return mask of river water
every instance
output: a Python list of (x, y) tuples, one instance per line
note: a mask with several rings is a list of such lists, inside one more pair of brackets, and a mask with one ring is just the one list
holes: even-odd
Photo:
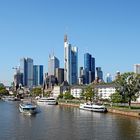
[(140, 120), (137, 118), (130, 117), (119, 115), (108, 113), (105, 114), (101, 113), (90, 112), (78, 109), (78, 108), (59, 106), (60, 105), (55, 106), (39, 107), (40, 112), (34, 116), (23, 115), (23, 114), (19, 112), (18, 107), (19, 102), (6, 102), (0, 101), (0, 140), (140, 140)]

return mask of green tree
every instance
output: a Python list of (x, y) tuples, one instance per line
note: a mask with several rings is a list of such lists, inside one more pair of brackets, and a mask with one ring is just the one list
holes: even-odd
[(92, 87), (91, 86), (87, 86), (85, 90), (85, 94), (86, 102), (88, 100), (92, 101), (94, 97), (95, 93), (94, 95), (94, 91)]
[(121, 95), (117, 92), (113, 94), (110, 96), (110, 98), (112, 103), (120, 103), (122, 100), (122, 95)]
[(34, 88), (33, 87), (32, 91), (31, 91), (33, 96), (38, 96), (42, 94), (42, 89), (38, 87)]
[(63, 93), (60, 93), (58, 97), (58, 99), (63, 99), (63, 95), (64, 97)]
[(6, 89), (4, 85), (1, 83), (0, 84), (0, 93), (1, 97), (3, 95), (8, 95), (9, 93)]
[(125, 73), (121, 75), (120, 75), (118, 79), (117, 78), (115, 82), (116, 84), (116, 91), (120, 93), (122, 96), (124, 101), (127, 101), (128, 99), (129, 108), (131, 108), (131, 101), (132, 101), (136, 100), (139, 96), (140, 86), (140, 75), (130, 72), (126, 73)]
[(73, 99), (74, 97), (69, 93), (71, 92), (65, 92), (64, 96), (63, 94), (64, 99)]

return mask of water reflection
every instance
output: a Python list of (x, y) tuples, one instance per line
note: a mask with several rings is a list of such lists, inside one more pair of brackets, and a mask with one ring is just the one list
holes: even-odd
[(23, 114), (19, 112), (18, 107), (18, 103), (14, 103), (10, 104), (2, 102), (0, 102), (0, 109), (2, 112), (0, 115), (0, 124), (1, 128), (0, 135), (0, 140), (37, 140), (72, 140), (70, 139), (77, 140), (126, 140), (131, 140), (136, 139), (134, 140), (140, 139), (140, 124), (139, 119), (135, 118), (108, 113), (104, 114), (105, 113), (88, 112), (90, 111), (80, 110), (77, 108), (58, 106), (54, 106), (40, 107), (40, 112), (34, 116), (23, 115)]

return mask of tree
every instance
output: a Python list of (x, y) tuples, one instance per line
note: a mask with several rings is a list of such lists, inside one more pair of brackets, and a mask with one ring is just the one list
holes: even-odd
[(42, 89), (38, 87), (37, 88), (33, 88), (32, 90), (32, 94), (35, 96), (38, 96), (42, 94)]
[(122, 100), (122, 95), (121, 95), (117, 92), (115, 93), (110, 96), (111, 102), (116, 103), (120, 103)]
[(94, 96), (94, 92), (92, 87), (91, 86), (87, 86), (85, 90), (85, 94), (86, 102), (88, 100), (92, 101)]
[(125, 73), (121, 75), (120, 75), (118, 79), (117, 78), (115, 82), (116, 84), (116, 91), (120, 93), (120, 95), (122, 95), (124, 101), (127, 100), (128, 100), (129, 108), (131, 108), (131, 101), (132, 101), (136, 100), (139, 96), (140, 88), (140, 75), (130, 72), (126, 73)]
[(65, 92), (64, 96), (63, 94), (64, 99), (73, 99), (74, 97), (69, 93), (71, 92)]
[(3, 95), (8, 95), (9, 93), (6, 89), (4, 85), (1, 83), (0, 84), (0, 93), (1, 97)]
[(64, 97), (63, 93), (61, 93), (58, 95), (58, 99), (63, 99), (63, 95)]

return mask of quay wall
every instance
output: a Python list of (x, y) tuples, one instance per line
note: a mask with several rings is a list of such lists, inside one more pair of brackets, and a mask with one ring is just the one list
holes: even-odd
[[(134, 111), (122, 109), (110, 108), (111, 107), (107, 108), (108, 112), (113, 113), (124, 115), (134, 117), (140, 118), (140, 110), (136, 110)], [(79, 107), (79, 104), (70, 103), (62, 102), (64, 103), (60, 102), (59, 101), (59, 105), (68, 106), (75, 107)]]

